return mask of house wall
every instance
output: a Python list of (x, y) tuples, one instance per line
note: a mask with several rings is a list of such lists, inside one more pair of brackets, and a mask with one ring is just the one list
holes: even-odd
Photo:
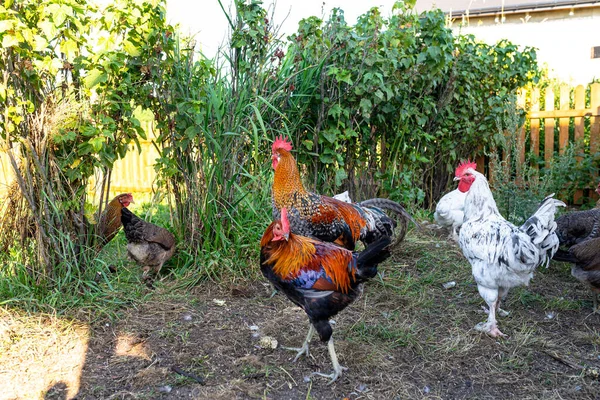
[(485, 16), (472, 16), (468, 18), (453, 18), (452, 29), (463, 34), (472, 33), (479, 39), (487, 43), (494, 43), (501, 39), (507, 39), (516, 44), (527, 46), (536, 47), (540, 65), (546, 64), (550, 76), (572, 85), (587, 84), (595, 78), (600, 80), (600, 59), (591, 59), (591, 47), (600, 46), (600, 7), (595, 8), (578, 8), (541, 12), (508, 13), (504, 15), (504, 21), (500, 14)]

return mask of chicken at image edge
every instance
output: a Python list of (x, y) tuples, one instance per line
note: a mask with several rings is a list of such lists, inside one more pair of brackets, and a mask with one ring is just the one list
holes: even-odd
[[(561, 248), (554, 254), (553, 260), (572, 263), (571, 272), (572, 276), (589, 287), (593, 296), (593, 312), (600, 312), (598, 305), (598, 297), (600, 293), (600, 237), (600, 199), (594, 209), (570, 212), (557, 218), (557, 233)], [(600, 183), (595, 191), (600, 195)]]

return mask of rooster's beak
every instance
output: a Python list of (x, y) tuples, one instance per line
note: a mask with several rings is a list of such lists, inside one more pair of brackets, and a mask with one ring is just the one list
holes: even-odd
[(283, 236), (286, 241), (290, 240), (289, 239), (289, 233), (285, 233)]
[(454, 176), (453, 181), (458, 181), (461, 179), (459, 177), (455, 177)]

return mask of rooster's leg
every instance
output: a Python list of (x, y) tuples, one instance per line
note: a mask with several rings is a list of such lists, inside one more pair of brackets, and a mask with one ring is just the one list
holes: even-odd
[(330, 374), (326, 374), (318, 372), (313, 372), (310, 376), (317, 375), (332, 379), (328, 384), (331, 384), (337, 380), (341, 376), (343, 371), (348, 369), (348, 368), (341, 366), (338, 361), (334, 346), (333, 337), (331, 337), (328, 342), (328, 348), (333, 367), (333, 372)]
[(496, 311), (499, 317), (507, 317), (509, 314), (509, 312), (501, 308), (500, 307), (501, 302), (505, 300), (508, 292), (508, 289), (502, 287), (498, 288), (498, 300), (496, 306)]
[(501, 336), (503, 337), (507, 336), (498, 329), (496, 319), (496, 312), (497, 304), (499, 301), (498, 290), (496, 289), (488, 288), (478, 285), (479, 292), (482, 297), (486, 302), (488, 306), (489, 311), (488, 318), (487, 322), (477, 324), (475, 327), (476, 330), (484, 332), (493, 337)]
[(305, 354), (308, 358), (309, 354), (309, 343), (314, 333), (314, 328), (312, 324), (311, 324), (306, 338), (302, 346), (303, 347), (298, 348), (288, 347), (283, 347), (282, 345), (282, 348), (288, 350), (295, 351), (297, 352), (296, 356), (292, 362), (296, 362), (302, 354)]

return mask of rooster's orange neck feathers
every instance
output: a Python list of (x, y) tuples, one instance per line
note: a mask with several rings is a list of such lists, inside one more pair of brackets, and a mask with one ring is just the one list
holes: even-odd
[(273, 197), (276, 206), (280, 209), (284, 207), (290, 208), (292, 206), (291, 201), (295, 193), (302, 195), (307, 194), (307, 191), (304, 189), (296, 162), (294, 158), (289, 152), (284, 149), (278, 149), (280, 159), (275, 170), (273, 186), (272, 185)]
[(322, 267), (334, 286), (343, 293), (348, 293), (355, 278), (355, 271), (352, 267), (349, 271), (348, 265), (352, 260), (352, 253), (345, 249), (334, 246), (322, 254), (317, 254), (318, 241), (307, 237), (290, 234), (288, 241), (271, 241), (273, 237), (273, 222), (265, 232), (261, 240), (261, 249), (268, 247), (265, 252), (268, 258), (263, 263), (272, 265), (273, 272), (283, 279), (293, 279), (297, 277), (303, 268), (317, 269)]

